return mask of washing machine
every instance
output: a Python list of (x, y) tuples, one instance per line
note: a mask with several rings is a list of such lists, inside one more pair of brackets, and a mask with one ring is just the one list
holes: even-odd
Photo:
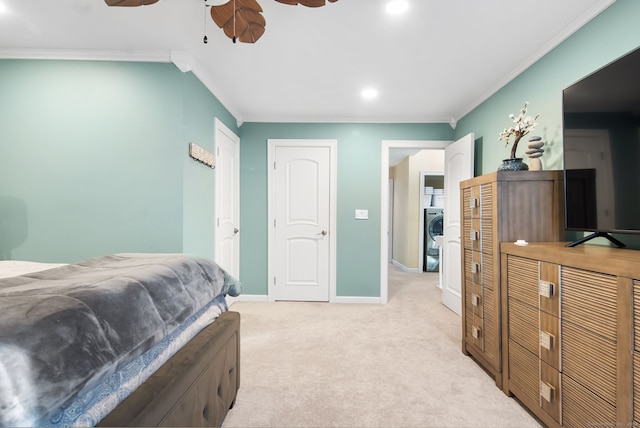
[(430, 272), (435, 272), (439, 271), (439, 266), (440, 262), (439, 257), (439, 248), (434, 237), (443, 235), (443, 208), (435, 207), (429, 207), (424, 209), (424, 242), (423, 271)]

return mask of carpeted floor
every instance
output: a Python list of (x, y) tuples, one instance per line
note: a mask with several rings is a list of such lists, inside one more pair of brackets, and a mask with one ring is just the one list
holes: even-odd
[(541, 426), (515, 400), (506, 396), (477, 364), (461, 353), (461, 335), (460, 318), (441, 304), (437, 273), (404, 273), (390, 265), (388, 305), (369, 305), (292, 302), (258, 303), (238, 302), (231, 309), (241, 313), (241, 385), (235, 406), (228, 414), (223, 424), (224, 428), (237, 427), (537, 427)]

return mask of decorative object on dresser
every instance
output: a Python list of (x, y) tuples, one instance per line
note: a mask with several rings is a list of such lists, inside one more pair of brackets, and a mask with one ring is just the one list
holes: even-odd
[(546, 242), (521, 247), (511, 243), (501, 243), (503, 312), (502, 324), (503, 388), (505, 393), (513, 395), (549, 427), (622, 426), (636, 426), (640, 424), (640, 338), (640, 251), (629, 250), (596, 245), (585, 245), (573, 248), (565, 248), (566, 242)]
[(529, 170), (538, 171), (543, 169), (542, 165), (541, 158), (544, 152), (543, 146), (545, 145), (540, 136), (534, 136), (529, 139), (528, 149), (525, 153), (530, 159), (529, 166)]
[(504, 159), (502, 164), (498, 168), (499, 171), (504, 170), (528, 170), (529, 168), (526, 164), (522, 162), (522, 158), (517, 158), (516, 153), (517, 147), (520, 140), (537, 126), (537, 122), (536, 121), (540, 114), (538, 114), (534, 117), (526, 115), (528, 106), (528, 102), (525, 102), (517, 117), (516, 115), (510, 113), (509, 118), (513, 120), (514, 126), (505, 129), (499, 133), (499, 140), (505, 140), (505, 146), (508, 146), (512, 137), (513, 137), (513, 141), (509, 159)]
[(511, 242), (522, 240), (531, 242), (560, 240), (565, 238), (562, 226), (563, 210), (563, 192), (562, 171), (499, 171), (460, 182), (462, 217), (462, 352), (471, 356), (493, 376), (498, 386), (502, 385), (501, 326), (500, 272), (499, 243), (505, 241)]

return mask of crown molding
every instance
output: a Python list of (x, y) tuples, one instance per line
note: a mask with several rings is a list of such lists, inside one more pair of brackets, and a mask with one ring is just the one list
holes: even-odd
[(118, 50), (89, 50), (67, 49), (34, 49), (0, 48), (0, 59), (22, 59), (45, 60), (76, 60), (99, 61), (143, 62), (172, 63), (182, 72), (192, 72), (198, 79), (210, 92), (230, 113), (236, 120), (238, 128), (243, 122), (240, 115), (231, 102), (222, 96), (222, 92), (215, 84), (212, 78), (200, 65), (190, 52), (185, 50), (158, 50), (140, 51)]
[(515, 69), (510, 73), (506, 75), (481, 95), (475, 102), (470, 104), (456, 116), (453, 119), (457, 121), (472, 111), (484, 102), (538, 61), (589, 22), (617, 1), (615, 0), (596, 0), (592, 6), (579, 15), (564, 28), (564, 31), (560, 32), (534, 50), (527, 60), (523, 62)]

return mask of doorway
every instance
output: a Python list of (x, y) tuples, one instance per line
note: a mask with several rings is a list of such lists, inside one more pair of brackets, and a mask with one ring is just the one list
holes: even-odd
[(443, 149), (449, 145), (452, 141), (429, 141), (413, 140), (409, 141), (401, 140), (382, 140), (381, 167), (381, 199), (382, 203), (381, 212), (381, 263), (380, 282), (381, 286), (380, 293), (380, 302), (384, 304), (388, 303), (388, 271), (389, 249), (389, 238), (388, 227), (390, 219), (389, 208), (389, 175), (390, 151), (397, 149), (421, 150), (428, 149)]

